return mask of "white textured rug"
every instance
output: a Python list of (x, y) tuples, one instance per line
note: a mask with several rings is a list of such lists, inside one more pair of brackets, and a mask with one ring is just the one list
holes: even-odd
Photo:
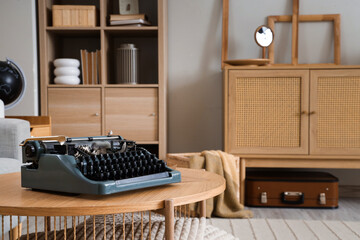
[(360, 239), (360, 222), (354, 221), (341, 221), (319, 220), (302, 220), (268, 219), (221, 219), (213, 218), (207, 220), (209, 225), (210, 224), (228, 232), (239, 239), (252, 240), (290, 240), (295, 239), (304, 240), (311, 239), (330, 240), (334, 239), (339, 240), (347, 240)]

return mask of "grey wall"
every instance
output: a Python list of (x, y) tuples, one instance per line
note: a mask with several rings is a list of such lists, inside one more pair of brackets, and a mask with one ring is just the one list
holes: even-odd
[[(169, 152), (184, 152), (201, 151), (207, 149), (223, 149), (223, 145), (222, 74), (220, 67), (221, 57), (221, 22), (222, 0), (168, 0), (169, 64), (168, 113), (168, 126)], [(266, 16), (271, 15), (292, 15), (292, 0), (287, 0), (230, 0), (229, 39), (229, 59), (261, 58), (261, 50), (253, 40), (254, 31), (259, 26), (267, 23)], [(360, 6), (360, 0), (300, 0), (300, 14), (341, 14), (341, 59), (343, 64), (360, 64), (360, 29), (357, 23)], [(323, 22), (319, 23), (301, 23), (299, 27), (299, 63), (321, 63), (333, 61), (333, 28), (331, 23)], [(291, 63), (291, 24), (278, 23), (275, 30), (275, 61), (279, 63)], [(332, 170), (333, 173), (341, 178), (341, 184), (354, 185), (360, 182), (359, 171)]]
[(21, 102), (9, 110), (5, 111), (5, 115), (38, 115), (38, 87), (37, 64), (36, 22), (35, 5), (35, 0), (0, 0), (0, 61), (4, 61), (7, 57), (15, 62), (21, 68), (25, 75), (27, 87), (26, 86), (25, 94)]

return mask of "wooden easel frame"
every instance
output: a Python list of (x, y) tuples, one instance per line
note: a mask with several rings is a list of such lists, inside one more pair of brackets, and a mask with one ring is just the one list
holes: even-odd
[[(299, 15), (298, 21), (301, 22), (313, 22), (332, 21), (334, 26), (334, 64), (341, 64), (340, 35), (340, 14), (323, 14), (321, 15)], [(290, 15), (279, 15), (277, 16), (268, 16), (268, 25), (275, 33), (275, 23), (278, 22), (292, 22), (292, 16)], [(269, 53), (270, 64), (274, 64), (274, 51), (275, 47), (274, 44), (271, 44), (268, 49)], [(292, 56), (292, 62), (294, 65), (293, 57), (295, 56)], [(297, 60), (296, 63), (294, 64), (297, 64)], [(292, 53), (294, 53), (293, 50)]]
[(221, 65), (221, 69), (223, 69), (225, 65), (224, 61), (228, 60), (228, 34), (229, 16), (229, 0), (223, 0), (222, 19), (222, 46)]

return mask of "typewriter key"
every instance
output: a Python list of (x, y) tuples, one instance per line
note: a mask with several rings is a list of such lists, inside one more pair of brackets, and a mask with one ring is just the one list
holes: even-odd
[(121, 176), (125, 179), (126, 178), (128, 178), (128, 173), (129, 173), (128, 169), (124, 169), (123, 171), (123, 175)]
[(134, 177), (134, 169), (133, 168), (129, 168), (128, 170), (128, 174), (127, 175), (129, 178)]
[(116, 158), (113, 158), (111, 162), (112, 164), (116, 164), (120, 161)]
[(110, 180), (110, 172), (105, 172), (104, 175), (104, 180)]
[(122, 171), (124, 170), (119, 170), (118, 172), (118, 176), (117, 179), (120, 179), (118, 180), (123, 179), (124, 172)]

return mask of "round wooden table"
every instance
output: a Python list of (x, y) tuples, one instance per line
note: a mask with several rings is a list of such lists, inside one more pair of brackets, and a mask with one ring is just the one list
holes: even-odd
[(171, 184), (155, 187), (136, 190), (108, 195), (72, 195), (59, 193), (35, 191), (21, 187), (21, 177), (20, 173), (13, 173), (0, 175), (0, 215), (21, 216), (90, 216), (146, 211), (165, 209), (165, 215), (166, 239), (173, 239), (174, 233), (174, 207), (197, 202), (201, 202), (200, 207), (202, 216), (205, 216), (205, 200), (220, 194), (225, 190), (225, 180), (222, 176), (212, 173), (200, 170), (178, 168), (181, 173), (182, 181), (178, 183)]

